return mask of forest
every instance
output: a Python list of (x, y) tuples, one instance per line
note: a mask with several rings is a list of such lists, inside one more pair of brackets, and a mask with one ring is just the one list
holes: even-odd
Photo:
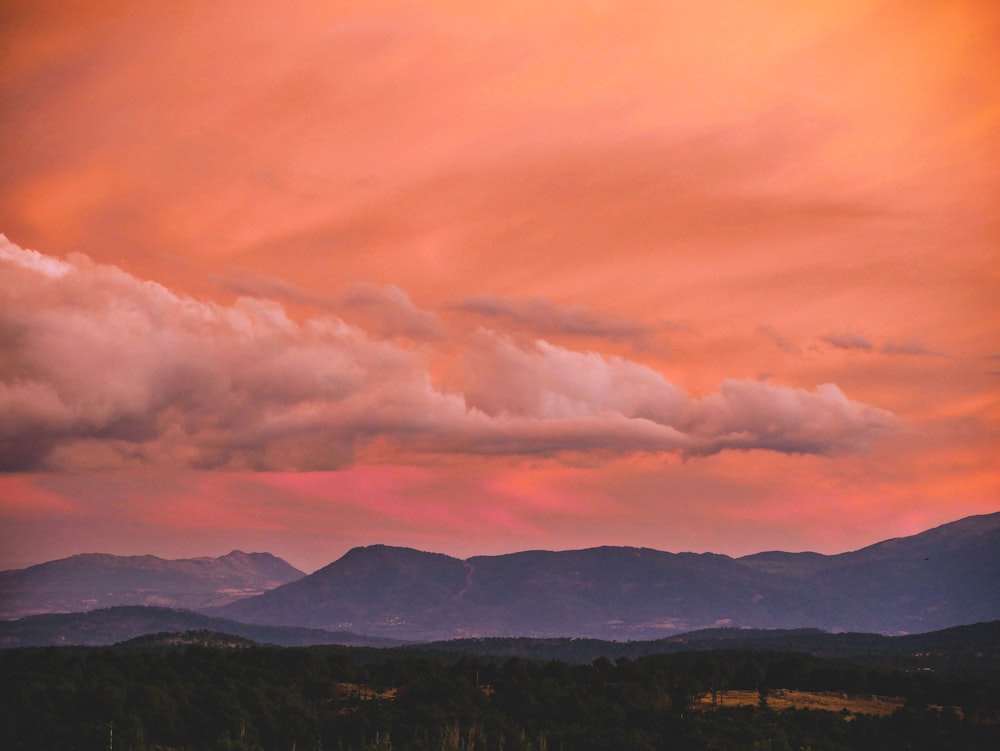
[[(369, 649), (338, 647), (286, 648), (255, 646), (204, 646), (108, 648), (49, 647), (0, 650), (0, 747), (12, 751), (347, 751), (391, 750), (420, 751), (635, 751), (707, 749), (794, 751), (974, 750), (1000, 748), (1000, 678), (995, 671), (902, 670), (884, 665), (790, 653), (738, 650), (656, 655), (612, 661), (603, 657), (586, 664), (444, 653), (415, 649)], [(786, 690), (901, 698), (899, 707), (885, 714), (772, 707), (773, 697)], [(753, 706), (727, 704), (727, 693), (750, 690), (760, 698)]]

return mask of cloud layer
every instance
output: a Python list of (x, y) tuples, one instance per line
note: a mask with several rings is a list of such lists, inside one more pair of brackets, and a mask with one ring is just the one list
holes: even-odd
[[(819, 454), (860, 450), (894, 421), (887, 411), (849, 400), (837, 386), (828, 384), (809, 391), (750, 381), (726, 381), (719, 392), (698, 399), (686, 394), (654, 369), (620, 357), (576, 351), (538, 339), (524, 343), (486, 329), (420, 346), (380, 337), (330, 314), (295, 321), (279, 303), (261, 298), (240, 298), (232, 305), (202, 302), (78, 255), (63, 261), (21, 248), (3, 238), (0, 248), (0, 338), (4, 353), (0, 375), (0, 450), (4, 470), (83, 469), (145, 465), (264, 470), (341, 468), (357, 462), (359, 449), (376, 450), (390, 456), (452, 454), (573, 456), (582, 452), (673, 452), (696, 456), (736, 448)], [(355, 286), (344, 299), (357, 306), (391, 301), (411, 319), (438, 321), (415, 308), (402, 290)]]

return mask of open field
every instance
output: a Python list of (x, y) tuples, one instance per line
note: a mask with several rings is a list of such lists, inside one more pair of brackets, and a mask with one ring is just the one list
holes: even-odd
[[(842, 712), (846, 710), (849, 714), (890, 715), (905, 704), (904, 698), (872, 695), (854, 695), (831, 691), (825, 692), (814, 692), (779, 689), (770, 693), (767, 698), (768, 708), (777, 711), (792, 708)], [(397, 698), (398, 688), (379, 691), (365, 684), (349, 683), (338, 683), (338, 693), (343, 699), (374, 700), (393, 700)], [(728, 690), (719, 699), (719, 707), (754, 706), (759, 705), (759, 693), (749, 690)], [(695, 708), (704, 711), (712, 710), (711, 693), (704, 693), (695, 700)], [(480, 688), (488, 697), (494, 693), (492, 686), (484, 686)]]
[[(779, 690), (770, 693), (767, 698), (768, 707), (777, 711), (790, 708), (800, 708), (815, 709), (838, 712), (845, 710), (851, 714), (867, 714), (888, 715), (904, 705), (903, 698), (868, 695), (850, 695), (837, 692), (813, 692), (790, 690)], [(720, 698), (719, 706), (735, 706), (758, 705), (760, 700), (759, 694), (755, 691), (745, 690), (726, 691)], [(694, 706), (701, 710), (712, 710), (712, 695), (707, 693), (698, 697)]]
[(336, 695), (341, 698), (346, 699), (357, 699), (361, 701), (378, 700), (393, 700), (397, 698), (398, 694), (398, 689), (393, 687), (380, 691), (368, 685), (349, 682), (340, 682), (335, 684)]

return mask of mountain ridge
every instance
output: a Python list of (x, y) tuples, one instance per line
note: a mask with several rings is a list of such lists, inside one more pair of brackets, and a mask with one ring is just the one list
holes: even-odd
[(87, 553), (0, 574), (0, 619), (57, 612), (78, 612), (119, 605), (162, 606), (192, 610), (249, 624), (317, 629), (404, 641), (511, 636), (541, 638), (569, 637), (621, 640), (654, 639), (705, 628), (817, 628), (834, 632), (854, 631), (891, 634), (922, 632), (1000, 618), (995, 581), (1000, 581), (1000, 516), (1000, 512), (960, 519), (911, 536), (887, 539), (844, 554), (768, 551), (735, 558), (717, 553), (669, 552), (647, 547), (605, 546), (562, 551), (532, 550), (464, 558), (384, 544), (357, 546), (309, 576), (269, 553), (232, 552), (224, 556), (181, 559)]
[(21, 569), (0, 572), (0, 618), (8, 619), (57, 612), (78, 612), (120, 605), (153, 605), (194, 609), (231, 602), (241, 597), (252, 596), (302, 577), (304, 573), (270, 553), (251, 553), (235, 550), (223, 556), (170, 559), (149, 555), (122, 556), (100, 553), (83, 553)]
[(891, 539), (839, 555), (771, 552), (736, 558), (714, 553), (673, 553), (646, 548), (608, 546), (566, 551), (536, 550), (463, 559), (401, 547), (374, 545), (352, 548), (340, 559), (304, 578), (259, 595), (205, 611), (249, 622), (352, 631), (407, 640), (507, 636), (645, 639), (701, 628), (723, 626), (774, 628), (817, 627), (832, 631), (861, 631), (899, 634), (1000, 619), (995, 581), (1000, 580), (1000, 512), (962, 519), (909, 537)]

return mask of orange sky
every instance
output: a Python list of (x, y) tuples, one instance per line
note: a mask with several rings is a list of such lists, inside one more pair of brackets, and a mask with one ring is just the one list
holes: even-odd
[(44, 2), (4, 2), (0, 28), (0, 415), (0, 569), (82, 552), (218, 555), (234, 548), (269, 550), (310, 571), (357, 545), (384, 541), (461, 555), (616, 544), (743, 554), (771, 548), (836, 552), (1000, 507), (1000, 309), (1000, 10), (994, 2), (549, 3), (396, 2)]

